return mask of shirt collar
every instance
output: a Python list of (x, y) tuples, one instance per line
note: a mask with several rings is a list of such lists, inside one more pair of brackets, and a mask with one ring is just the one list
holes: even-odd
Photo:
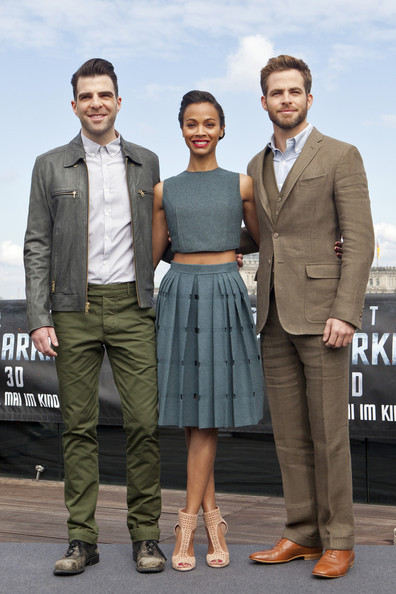
[[(96, 156), (102, 147), (103, 146), (95, 142), (88, 138), (81, 132), (81, 137), (85, 152), (87, 154), (92, 157)], [(121, 150), (121, 145), (120, 135), (116, 136), (118, 137), (106, 145), (104, 147), (110, 156), (113, 157), (117, 155)]]
[[(285, 152), (291, 149), (297, 154), (299, 154), (303, 148), (309, 136), (313, 129), (312, 124), (308, 124), (305, 129), (294, 137), (287, 140), (286, 144), (286, 148)], [(274, 134), (273, 134), (268, 145), (271, 150), (275, 154), (276, 151), (281, 152), (275, 145), (275, 138)]]

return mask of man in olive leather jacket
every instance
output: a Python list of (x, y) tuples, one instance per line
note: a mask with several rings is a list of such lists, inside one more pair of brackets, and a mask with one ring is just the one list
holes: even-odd
[(139, 572), (163, 571), (165, 559), (157, 544), (159, 537), (158, 519), (161, 511), (159, 445), (158, 441), (156, 360), (153, 297), (152, 235), (151, 231), (153, 187), (159, 180), (158, 158), (154, 153), (124, 140), (114, 128), (115, 120), (121, 105), (114, 67), (104, 59), (92, 59), (82, 65), (72, 78), (74, 97), (71, 107), (81, 122), (81, 133), (68, 144), (38, 157), (33, 172), (28, 222), (25, 240), (26, 291), (29, 328), (35, 347), (43, 354), (55, 357), (62, 415), (65, 427), (63, 438), (65, 476), (65, 503), (69, 511), (68, 527), (69, 547), (64, 557), (55, 564), (55, 575), (77, 574), (99, 561), (97, 545), (98, 533), (95, 514), (99, 480), (96, 429), (98, 418), (98, 382), (104, 351), (108, 354), (121, 401), (127, 441), (127, 522), (133, 545), (133, 557)]

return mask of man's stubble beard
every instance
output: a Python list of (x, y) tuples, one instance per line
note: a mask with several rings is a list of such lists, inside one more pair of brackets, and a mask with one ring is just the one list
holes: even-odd
[(289, 119), (283, 119), (279, 118), (276, 114), (274, 114), (269, 111), (269, 117), (272, 122), (279, 128), (284, 130), (288, 130), (292, 129), (296, 127), (303, 122), (304, 122), (307, 117), (308, 110), (306, 107), (304, 110), (295, 114), (296, 115)]

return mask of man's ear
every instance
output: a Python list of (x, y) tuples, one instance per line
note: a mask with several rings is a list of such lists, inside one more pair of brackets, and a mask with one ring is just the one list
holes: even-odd
[(261, 97), (261, 102), (262, 106), (265, 111), (268, 111), (267, 103), (266, 101), (266, 97), (264, 96)]

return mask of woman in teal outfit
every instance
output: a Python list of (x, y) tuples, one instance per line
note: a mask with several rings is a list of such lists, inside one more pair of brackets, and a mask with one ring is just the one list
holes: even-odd
[(168, 231), (171, 237), (174, 259), (160, 286), (157, 304), (157, 345), (160, 424), (184, 427), (188, 452), (186, 505), (179, 513), (172, 564), (175, 570), (188, 571), (195, 567), (193, 540), (199, 510), (202, 505), (209, 546), (206, 561), (213, 568), (225, 567), (230, 562), (225, 537), (227, 526), (215, 501), (214, 465), (219, 427), (233, 427), (256, 424), (262, 418), (263, 400), (263, 383), (261, 365), (248, 295), (239, 273), (236, 258), (242, 219), (255, 241), (259, 245), (259, 232), (253, 193), (253, 182), (249, 176), (224, 170), (218, 166), (216, 156), (217, 143), (224, 135), (225, 124), (223, 109), (209, 92), (192, 91), (183, 96), (178, 120), (191, 157), (186, 171), (159, 184), (154, 189), (153, 226), (153, 260), (156, 267), (168, 245)]

